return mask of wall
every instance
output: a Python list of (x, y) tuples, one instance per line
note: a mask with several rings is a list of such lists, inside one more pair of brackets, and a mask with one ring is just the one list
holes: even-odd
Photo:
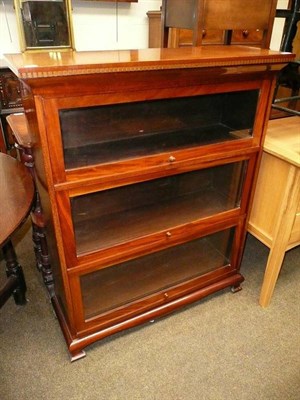
[(16, 19), (16, 15), (15, 11), (13, 7), (13, 0), (1, 0), (0, 5), (0, 55), (6, 53), (14, 53), (20, 51), (19, 40)]
[[(285, 20), (282, 18), (275, 18), (270, 46), (271, 49), (275, 50), (279, 50), (280, 46), (283, 29)], [(277, 9), (287, 9), (289, 0), (278, 0), (277, 5)]]
[[(73, 10), (72, 14), (75, 45), (76, 50), (80, 51), (87, 50), (95, 50), (144, 48), (148, 46), (148, 19), (146, 13), (150, 10), (159, 10), (161, 4), (161, 0), (139, 0), (138, 3), (119, 3), (117, 7), (114, 1), (110, 2), (93, 1), (73, 0), (72, 2)], [(14, 7), (13, 6), (13, 0), (1, 0), (0, 7), (0, 55), (4, 53), (14, 53), (20, 51), (19, 40)], [(284, 19), (276, 20), (271, 43), (271, 48), (275, 50), (279, 48)], [(278, 0), (278, 8), (286, 8), (288, 0)]]
[(117, 5), (113, 2), (101, 2), (73, 0), (73, 19), (75, 46), (77, 50), (121, 49), (144, 48), (148, 47), (148, 18), (146, 14), (148, 10), (159, 10), (161, 4), (161, 0), (141, 0), (137, 3), (120, 3)]
[[(116, 5), (115, 1), (108, 2), (73, 0), (72, 5), (73, 10), (72, 13), (74, 37), (76, 50), (80, 51), (87, 50), (96, 50), (144, 48), (148, 46), (148, 18), (146, 14), (148, 10), (159, 10), (161, 4), (161, 0), (139, 0), (138, 3), (120, 3)], [(20, 51), (18, 32), (15, 13), (13, 6), (13, 0), (1, 0), (0, 5), (0, 55), (6, 53), (14, 53)]]

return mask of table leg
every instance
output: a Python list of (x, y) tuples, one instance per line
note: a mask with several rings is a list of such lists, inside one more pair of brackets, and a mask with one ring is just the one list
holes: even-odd
[(15, 302), (18, 305), (23, 305), (27, 302), (25, 294), (27, 289), (23, 271), (21, 266), (18, 262), (16, 254), (11, 240), (9, 240), (3, 245), (2, 249), (5, 261), (6, 261), (6, 273), (8, 278), (0, 293), (0, 308), (6, 302), (8, 298), (13, 294)]
[(297, 209), (300, 199), (300, 174), (296, 167), (291, 166), (286, 184), (287, 188), (286, 193), (283, 199), (280, 213), (276, 227), (267, 263), (260, 296), (259, 303), (262, 307), (267, 307), (270, 303), (273, 292), (277, 281), (288, 244)]

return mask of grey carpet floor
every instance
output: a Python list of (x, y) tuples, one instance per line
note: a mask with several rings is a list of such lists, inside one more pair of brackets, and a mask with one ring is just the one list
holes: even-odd
[[(11, 298), (0, 311), (0, 400), (198, 400), (300, 400), (300, 246), (287, 253), (271, 304), (266, 310), (259, 307), (258, 300), (268, 249), (249, 234), (241, 269), (245, 279), (242, 291), (232, 294), (228, 289), (154, 322), (120, 333), (89, 346), (86, 350), (87, 357), (70, 364), (64, 340), (39, 274), (34, 267), (34, 258), (31, 245), (31, 233), (27, 222), (15, 240), (20, 263), (24, 269), (28, 287), (26, 307), (16, 306)], [(0, 280), (3, 279), (4, 263), (0, 258)]]

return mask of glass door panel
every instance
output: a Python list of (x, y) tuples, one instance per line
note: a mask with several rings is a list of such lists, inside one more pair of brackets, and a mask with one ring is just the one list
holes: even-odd
[(44, 49), (57, 50), (72, 47), (72, 39), (71, 8), (71, 0), (14, 0), (18, 23), (22, 50)]
[(230, 259), (234, 233), (234, 227), (187, 243), (176, 246), (110, 267), (80, 277), (84, 314), (86, 319), (91, 318), (97, 315), (138, 300), (145, 297), (174, 287), (230, 264)]
[(228, 210), (239, 207), (242, 187), (247, 165), (247, 160), (233, 163), (144, 182), (71, 198), (71, 209), (76, 242), (77, 255), (80, 255), (106, 248), (167, 229), (192, 222)]
[(129, 159), (208, 144), (251, 137), (259, 94), (259, 90), (251, 90), (237, 92), (168, 99), (98, 106), (96, 107), (59, 110), (64, 152), (65, 168), (69, 169), (98, 164), (114, 162)]

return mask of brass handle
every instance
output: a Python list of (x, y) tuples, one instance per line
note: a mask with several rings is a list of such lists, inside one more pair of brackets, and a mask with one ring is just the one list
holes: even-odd
[(206, 34), (207, 33), (205, 29), (203, 29), (202, 32), (202, 38), (205, 38)]
[(243, 30), (242, 33), (243, 37), (246, 38), (249, 36), (249, 31), (247, 30)]
[(165, 300), (166, 298), (167, 300), (169, 296), (168, 293), (164, 293)]
[(170, 156), (169, 159), (170, 164), (171, 163), (177, 160), (176, 159), (174, 156)]
[(168, 238), (172, 236), (171, 232), (167, 231), (169, 232), (166, 232), (166, 235)]

